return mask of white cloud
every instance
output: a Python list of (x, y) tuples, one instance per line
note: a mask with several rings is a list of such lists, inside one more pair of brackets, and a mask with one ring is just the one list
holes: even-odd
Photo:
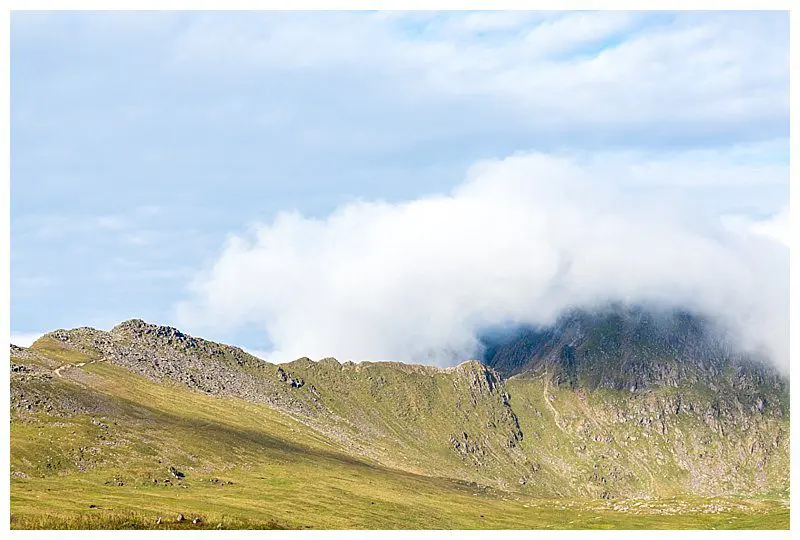
[[(249, 354), (261, 359), (265, 359), (270, 357), (272, 355), (270, 351), (255, 349), (244, 348), (243, 350)], [(290, 361), (295, 359), (286, 359), (286, 362)]]
[(44, 334), (42, 333), (18, 333), (12, 332), (10, 336), (10, 342), (15, 345), (23, 347), (29, 347)]
[[(714, 315), (737, 332), (747, 347), (766, 347), (779, 366), (788, 364), (788, 249), (752, 228), (733, 231), (719, 216), (701, 212), (684, 197), (663, 197), (661, 193), (631, 189), (632, 179), (655, 167), (647, 161), (631, 163), (622, 171), (620, 156), (599, 154), (590, 160), (533, 153), (475, 164), (465, 181), (448, 195), (432, 196), (397, 204), (367, 200), (342, 206), (325, 219), (308, 219), (297, 213), (281, 213), (272, 224), (255, 224), (249, 236), (231, 236), (214, 266), (191, 284), (192, 299), (178, 307), (178, 321), (187, 328), (219, 330), (252, 323), (261, 324), (276, 348), (269, 360), (332, 356), (345, 360), (386, 360), (448, 362), (461, 360), (476, 351), (475, 331), (484, 325), (513, 321), (546, 325), (568, 306), (592, 306), (608, 300), (676, 305)], [(670, 171), (668, 162), (658, 164), (661, 177), (679, 177), (691, 173), (691, 161), (676, 159)]]
[(699, 135), (706, 131), (729, 137), (754, 137), (756, 129), (737, 131), (734, 126), (772, 123), (771, 132), (788, 133), (788, 17), (777, 14), (666, 14), (634, 12), (575, 12), (540, 14), (509, 12), (452, 14), (435, 17), (417, 14), (340, 13), (311, 16), (307, 14), (271, 14), (262, 18), (222, 20), (208, 17), (192, 21), (172, 42), (167, 58), (173, 70), (219, 70), (275, 73), (278, 69), (324, 85), (334, 72), (339, 88), (368, 82), (371, 93), (394, 102), (397, 95), (412, 96), (417, 103), (450, 97), (469, 98), (471, 104), (509, 109), (515, 120), (540, 129), (561, 131), (588, 126), (625, 128), (655, 135), (668, 134), (681, 124), (695, 127), (686, 133)]
[[(730, 275), (758, 285), (764, 261), (744, 257), (764, 248), (777, 233), (769, 225), (746, 222), (741, 233), (721, 228), (696, 212), (763, 214), (785, 205), (784, 163), (788, 160), (788, 17), (787, 13), (507, 12), (461, 13), (271, 13), (115, 14), (20, 14), (14, 18), (11, 39), (15, 65), (22, 66), (14, 78), (15, 212), (12, 218), (15, 310), (42, 317), (22, 284), (56, 271), (74, 308), (88, 302), (107, 315), (109, 291), (96, 289), (106, 277), (139, 304), (114, 300), (119, 318), (158, 302), (172, 302), (172, 285), (150, 295), (137, 285), (206, 258), (206, 230), (296, 205), (311, 214), (329, 208), (328, 201), (376, 193), (396, 200), (453, 185), (453, 174), (469, 161), (522, 148), (580, 150), (582, 155), (554, 177), (583, 178), (573, 184), (600, 198), (610, 181), (624, 186), (619, 210), (613, 194), (606, 213), (569, 193), (547, 192), (518, 202), (549, 217), (545, 200), (564, 209), (552, 222), (576, 213), (575, 224), (586, 227), (588, 216), (601, 213), (588, 229), (601, 240), (624, 235), (605, 222), (663, 227), (667, 239), (720, 237), (730, 244), (708, 253), (733, 257)], [(313, 221), (289, 214), (232, 242), (212, 274), (200, 279), (184, 319), (217, 327), (254, 321), (280, 337), (284, 354), (406, 358), (420, 347), (468, 347), (473, 321), (451, 323), (447, 312), (462, 310), (484, 317), (479, 304), (462, 292), (445, 301), (451, 286), (475, 287), (500, 270), (478, 264), (469, 280), (444, 257), (475, 264), (454, 239), (432, 236), (454, 252), (425, 244), (440, 215), (454, 221), (452, 235), (512, 227), (482, 214), (479, 231), (461, 215), (465, 202), (460, 192), (398, 205), (367, 203), (343, 207), (327, 219)], [(569, 267), (592, 283), (593, 276), (578, 264), (598, 250), (571, 237), (547, 239), (547, 227), (531, 229), (544, 261), (578, 260)], [(161, 214), (146, 208), (113, 216), (88, 211), (121, 189), (176, 202)], [(370, 301), (356, 296), (351, 305), (329, 290), (331, 283), (349, 295), (356, 280), (389, 309), (405, 309), (404, 297), (422, 307), (385, 319)], [(491, 255), (515, 257), (526, 246), (513, 231)], [(262, 203), (260, 214), (232, 197), (219, 197), (219, 182)], [(502, 273), (482, 302), (506, 298), (502, 281), (519, 279)], [(489, 176), (528, 167), (511, 160), (485, 168)], [(393, 282), (374, 282), (358, 265), (400, 281), (395, 292), (385, 297)], [(522, 291), (540, 303), (559, 304), (532, 285)], [(435, 299), (434, 320), (428, 329), (415, 326)], [(143, 264), (127, 267), (107, 259), (118, 254)], [(375, 240), (364, 231), (373, 225), (390, 231)], [(410, 215), (430, 223), (426, 229), (404, 224)], [(636, 151), (593, 157), (595, 151), (621, 148)], [(60, 70), (23, 69), (53, 60)], [(40, 191), (71, 215), (43, 205)], [(419, 246), (402, 239), (409, 229), (421, 236)], [(111, 154), (99, 156), (93, 150), (114, 141)], [(563, 296), (578, 295), (576, 283), (565, 283)], [(436, 260), (442, 271), (410, 266)], [(757, 291), (739, 295), (766, 304)], [(548, 289), (548, 273), (542, 270), (540, 289)], [(501, 207), (506, 202), (499, 191), (490, 193)], [(735, 285), (731, 276), (710, 288)], [(301, 331), (304, 316), (316, 334)], [(341, 228), (352, 227), (353, 248)], [(187, 212), (189, 201), (207, 209)], [(342, 249), (355, 261), (339, 260)], [(384, 251), (398, 242), (399, 254)], [(737, 157), (728, 146), (746, 149)], [(361, 327), (370, 335), (351, 336)]]
[(723, 222), (730, 230), (735, 232), (742, 236), (753, 235), (764, 237), (781, 244), (789, 248), (791, 236), (789, 213), (788, 207), (784, 207), (781, 211), (776, 214), (765, 219), (755, 219), (746, 215), (729, 215), (723, 216)]
[(780, 213), (769, 219), (754, 222), (751, 226), (752, 233), (772, 239), (785, 245), (787, 248), (790, 247), (790, 224), (788, 208), (784, 208)]

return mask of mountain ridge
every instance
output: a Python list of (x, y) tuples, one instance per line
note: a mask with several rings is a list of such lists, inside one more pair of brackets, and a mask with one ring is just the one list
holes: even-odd
[[(12, 426), (52, 425), (54, 434), (62, 433), (57, 425), (67, 419), (124, 425), (118, 443), (130, 450), (111, 450), (103, 460), (78, 460), (65, 435), (53, 435), (65, 448), (63, 464), (50, 469), (12, 434), (12, 474), (46, 478), (53, 474), (76, 476), (130, 462), (140, 463), (139, 475), (152, 475), (152, 460), (164, 452), (139, 429), (171, 429), (159, 419), (162, 412), (136, 413), (152, 406), (137, 395), (136, 388), (150, 388), (164, 399), (180, 394), (187, 403), (211, 403), (221, 413), (206, 420), (212, 424), (253, 423), (268, 411), (295, 424), (294, 431), (269, 427), (271, 437), (290, 443), (301, 431), (314, 442), (345, 458), (432, 478), (442, 478), (526, 497), (551, 498), (580, 497), (602, 501), (640, 497), (784, 495), (788, 489), (788, 384), (775, 370), (744, 355), (718, 360), (684, 358), (684, 371), (655, 370), (649, 379), (623, 361), (601, 374), (592, 371), (592, 363), (630, 357), (625, 341), (609, 341), (619, 346), (592, 347), (596, 335), (608, 335), (607, 321), (583, 319), (583, 343), (567, 333), (521, 334), (497, 346), (492, 358), (467, 361), (449, 368), (391, 362), (343, 362), (330, 358), (314, 361), (304, 357), (284, 364), (271, 364), (235, 347), (195, 337), (168, 326), (154, 325), (134, 318), (106, 332), (85, 327), (46, 333), (29, 348), (11, 347)], [(177, 467), (214, 468), (212, 455), (178, 449)], [(195, 406), (174, 405), (182, 418), (207, 415)], [(254, 441), (255, 431), (240, 443), (256, 456), (265, 450)], [(231, 411), (255, 406), (262, 410), (256, 417), (239, 419)], [(226, 458), (237, 471), (255, 466), (232, 453)], [(681, 359), (657, 356), (651, 351), (652, 360), (672, 366)], [(646, 335), (636, 350), (657, 350)], [(706, 351), (687, 338), (683, 350)], [(225, 432), (236, 441), (242, 434), (230, 425)], [(574, 349), (572, 364), (563, 352), (568, 345)], [(96, 441), (83, 448), (101, 448)], [(639, 383), (631, 388), (629, 376)]]

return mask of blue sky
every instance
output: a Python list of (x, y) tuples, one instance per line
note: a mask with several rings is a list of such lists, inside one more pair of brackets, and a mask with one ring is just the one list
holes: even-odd
[[(597, 182), (626, 180), (626, 193), (639, 191), (692, 206), (704, 215), (768, 219), (788, 206), (788, 15), (784, 13), (150, 13), (16, 13), (11, 21), (11, 335), (33, 334), (61, 327), (90, 326), (106, 328), (133, 316), (173, 325), (264, 352), (272, 347), (270, 319), (231, 316), (230, 324), (208, 323), (211, 318), (186, 315), (186, 309), (218, 309), (200, 281), (220, 261), (229, 239), (249, 234), (285, 211), (320, 220), (356, 201), (399, 203), (450, 192), (464, 182), (474, 164), (529, 152), (566, 157), (600, 172)], [(265, 287), (285, 286), (264, 274)]]

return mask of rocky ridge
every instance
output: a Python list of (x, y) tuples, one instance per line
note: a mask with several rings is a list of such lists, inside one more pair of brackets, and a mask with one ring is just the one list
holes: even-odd
[[(29, 349), (11, 346), (12, 414), (32, 415), (114, 414), (114, 403), (65, 389), (71, 384), (92, 385), (91, 375), (80, 366), (103, 361), (165, 386), (179, 385), (209, 396), (238, 399), (269, 406), (309, 426), (351, 453), (392, 467), (512, 490), (608, 498), (686, 492), (710, 494), (760, 492), (788, 487), (788, 382), (767, 368), (706, 338), (697, 321), (680, 317), (669, 326), (654, 326), (644, 314), (613, 313), (600, 315), (573, 314), (554, 328), (522, 334), (495, 346), (484, 365), (473, 360), (448, 369), (388, 362), (340, 363), (333, 358), (315, 362), (306, 358), (276, 367), (239, 349), (196, 338), (171, 327), (130, 320), (107, 332), (86, 328), (51, 331)], [(77, 353), (66, 371), (59, 359)]]

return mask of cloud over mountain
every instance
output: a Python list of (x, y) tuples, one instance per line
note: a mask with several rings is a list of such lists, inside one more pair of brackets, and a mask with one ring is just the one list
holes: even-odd
[[(475, 164), (462, 184), (449, 193), (398, 203), (360, 201), (344, 205), (323, 219), (309, 219), (296, 212), (283, 212), (268, 224), (254, 224), (247, 235), (232, 235), (214, 265), (192, 282), (190, 299), (178, 306), (178, 321), (189, 328), (260, 325), (275, 345), (270, 360), (332, 356), (345, 360), (395, 360), (447, 364), (474, 355), (478, 346), (476, 331), (488, 325), (506, 323), (548, 324), (569, 307), (590, 307), (613, 301), (683, 307), (713, 316), (735, 333), (747, 348), (764, 348), (780, 367), (788, 366), (788, 251), (782, 229), (788, 221), (779, 216), (761, 221), (708, 211), (709, 205), (695, 205), (687, 190), (654, 189), (651, 179), (690, 178), (697, 160), (662, 162), (599, 154), (589, 160), (574, 156), (531, 153)], [(755, 185), (786, 182), (782, 166), (773, 171), (741, 164), (715, 168), (707, 162), (704, 166), (717, 171), (713, 185), (740, 184), (749, 178)]]

